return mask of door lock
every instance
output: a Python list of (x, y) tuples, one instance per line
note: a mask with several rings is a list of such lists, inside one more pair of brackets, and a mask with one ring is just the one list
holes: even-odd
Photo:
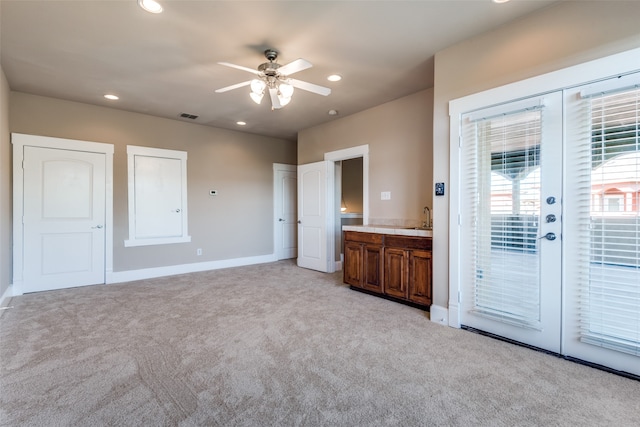
[(538, 238), (541, 239), (546, 239), (550, 241), (552, 241), (556, 239), (556, 234), (552, 232), (549, 232), (544, 235)]

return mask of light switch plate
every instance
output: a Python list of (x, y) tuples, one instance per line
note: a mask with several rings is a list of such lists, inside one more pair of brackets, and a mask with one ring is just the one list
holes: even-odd
[(381, 200), (390, 200), (391, 198), (391, 192), (387, 191), (383, 192), (381, 192)]

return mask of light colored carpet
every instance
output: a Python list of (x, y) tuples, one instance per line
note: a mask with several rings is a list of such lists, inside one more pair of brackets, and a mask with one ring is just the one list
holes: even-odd
[(105, 425), (192, 426), (314, 426), (323, 425), (550, 426), (555, 425), (640, 426), (640, 382), (631, 380), (493, 339), (432, 323), (423, 311), (353, 291), (341, 283), (340, 273), (329, 275), (298, 268), (290, 260), (276, 263), (199, 273), (113, 285), (104, 285), (33, 294), (12, 298), (13, 309), (2, 311), (0, 322), (0, 424), (14, 426), (101, 426)]

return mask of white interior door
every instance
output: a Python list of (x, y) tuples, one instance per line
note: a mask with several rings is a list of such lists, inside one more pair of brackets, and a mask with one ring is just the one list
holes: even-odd
[(335, 272), (334, 253), (334, 246), (335, 242), (333, 222), (334, 201), (333, 197), (334, 163), (330, 160), (298, 166), (298, 266), (324, 272)]
[(461, 178), (462, 186), (460, 218), (463, 254), (461, 261), (461, 324), (551, 351), (560, 352), (561, 336), (561, 318), (562, 120), (562, 94), (556, 93), (462, 115), (463, 137), (461, 151)]
[(275, 209), (274, 213), (275, 245), (275, 251), (277, 260), (295, 258), (297, 255), (297, 171), (295, 166), (285, 165), (274, 165), (275, 176), (274, 179), (274, 203)]
[(105, 206), (106, 154), (98, 153), (24, 146), (23, 232), (24, 240), (23, 292), (31, 292), (94, 284), (105, 283)]

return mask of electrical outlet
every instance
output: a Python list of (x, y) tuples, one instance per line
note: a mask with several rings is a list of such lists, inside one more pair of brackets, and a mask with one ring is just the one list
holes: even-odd
[(218, 194), (217, 190), (210, 190), (209, 193), (210, 196), (216, 196)]
[(199, 248), (197, 250), (197, 256), (201, 256), (202, 254), (202, 250), (203, 249)]

